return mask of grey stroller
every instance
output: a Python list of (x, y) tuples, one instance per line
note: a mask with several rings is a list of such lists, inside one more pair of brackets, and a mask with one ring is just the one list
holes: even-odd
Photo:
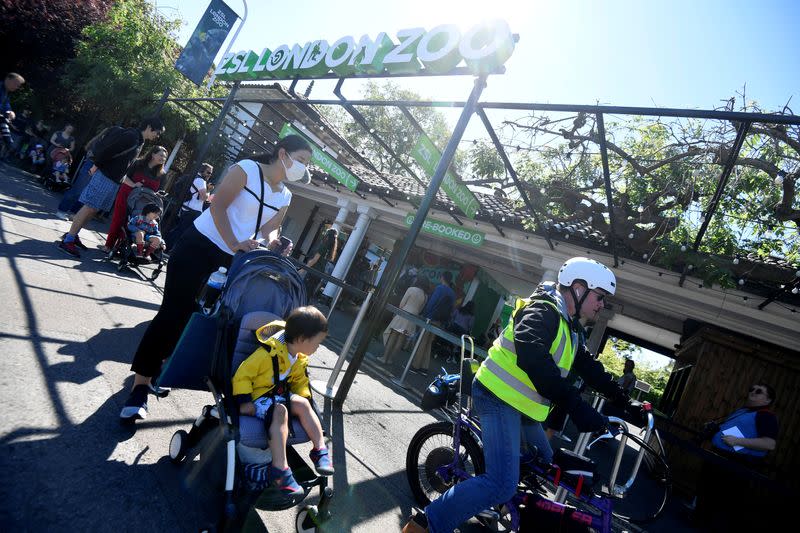
[[(307, 304), (304, 283), (295, 268), (288, 259), (266, 250), (236, 254), (220, 298), (221, 303), (215, 314), (208, 316), (195, 312), (158, 381), (159, 386), (212, 391), (215, 403), (206, 406), (189, 431), (179, 430), (172, 437), (169, 448), (170, 459), (177, 464), (192, 460), (199, 452), (203, 440), (215, 435), (225, 442), (225, 493), (221, 524), (224, 530), (238, 530), (251, 507), (268, 510), (284, 510), (298, 505), (314, 487), (319, 487), (321, 499), (318, 506), (305, 506), (297, 514), (296, 525), (299, 532), (316, 531), (317, 527), (329, 517), (328, 506), (333, 493), (325, 476), (318, 476), (292, 446), (310, 441), (298, 420), (293, 417), (287, 449), (287, 458), (296, 480), (304, 490), (303, 496), (292, 499), (269, 487), (259, 475), (266, 472), (271, 461), (266, 430), (263, 421), (255, 417), (240, 415), (232, 391), (231, 379), (237, 368), (257, 347), (255, 330), (266, 323), (284, 318), (292, 309)], [(317, 416), (321, 416), (316, 404), (311, 401)]]
[(110, 262), (117, 256), (120, 261), (116, 269), (121, 272), (129, 267), (129, 265), (156, 264), (156, 267), (151, 275), (151, 280), (156, 280), (164, 268), (165, 262), (163, 252), (160, 248), (152, 254), (149, 259), (138, 257), (130, 246), (135, 243), (134, 237), (128, 229), (127, 222), (132, 216), (141, 214), (143, 208), (149, 204), (158, 205), (163, 211), (164, 205), (162, 195), (146, 187), (140, 187), (132, 190), (129, 195), (126, 203), (127, 209), (125, 220), (121, 230), (125, 236), (117, 241), (108, 253), (107, 258)]

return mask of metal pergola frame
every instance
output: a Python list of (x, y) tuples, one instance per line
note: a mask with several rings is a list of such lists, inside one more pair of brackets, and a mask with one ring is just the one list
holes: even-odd
[[(407, 109), (414, 107), (450, 108), (460, 107), (462, 112), (421, 201), (417, 207), (417, 216), (384, 272), (368, 312), (369, 319), (336, 395), (336, 402), (343, 402), (366, 353), (369, 342), (379, 325), (380, 310), (386, 308), (393, 287), (431, 207), (472, 114), (478, 115), (501, 158), (537, 228), (552, 251), (553, 244), (514, 168), (487, 115), (486, 110), (504, 110), (582, 113), (594, 116), (597, 124), (609, 226), (608, 251), (614, 258), (614, 267), (619, 265), (614, 228), (614, 211), (604, 115), (652, 116), (726, 121), (736, 124), (736, 138), (718, 180), (715, 192), (704, 212), (704, 217), (693, 244), (694, 252), (698, 250), (711, 220), (715, 214), (750, 127), (754, 123), (800, 125), (800, 116), (780, 114), (751, 113), (728, 111), (616, 106), (497, 102), (478, 103), (488, 75), (475, 77), (473, 88), (467, 101), (349, 100), (342, 94), (342, 85), (347, 78), (330, 76), (338, 80), (334, 92), (338, 99), (300, 99), (293, 90), (298, 79), (293, 79), (290, 94), (293, 98), (250, 98), (241, 101), (264, 104), (278, 116), (290, 121), (276, 109), (276, 105), (294, 105), (307, 109), (317, 105), (337, 105), (343, 107), (364, 130), (397, 161), (402, 161), (393, 150), (371, 127), (354, 106), (398, 107), (418, 131), (425, 133)], [(173, 103), (197, 116), (187, 105), (194, 104), (207, 113), (212, 113), (200, 102), (210, 102), (219, 111), (196, 157), (192, 172), (196, 173), (212, 142), (224, 123), (224, 118), (234, 105), (243, 110), (258, 122), (258, 118), (236, 102), (235, 96), (241, 85), (238, 81), (233, 83), (227, 98), (166, 98), (162, 100)], [(394, 187), (377, 169), (334, 131), (329, 131), (345, 150), (373, 171), (379, 179)], [(404, 162), (400, 164), (420, 186), (427, 186)], [(760, 305), (759, 310), (779, 296), (776, 292)], [(389, 205), (395, 206), (377, 190), (376, 194)], [(682, 286), (687, 274), (685, 269), (679, 279)], [(466, 72), (454, 72), (447, 75), (470, 74)], [(462, 220), (450, 213), (460, 225)], [(247, 141), (238, 144), (241, 151)], [(353, 77), (387, 77), (382, 75)], [(501, 228), (491, 221), (501, 234)], [(277, 134), (278, 128), (269, 128)]]

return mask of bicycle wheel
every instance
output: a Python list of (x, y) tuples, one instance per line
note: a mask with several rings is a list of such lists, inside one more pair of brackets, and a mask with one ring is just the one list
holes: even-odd
[(460, 460), (457, 467), (468, 475), (462, 479), (456, 472), (450, 472), (444, 476), (440, 476), (437, 470), (452, 463), (455, 458), (455, 452), (453, 448), (453, 424), (449, 422), (436, 422), (423, 427), (414, 435), (408, 447), (406, 459), (406, 472), (410, 487), (417, 503), (423, 507), (450, 488), (454, 483), (484, 472), (483, 451), (472, 436), (466, 431), (461, 432), (460, 447), (458, 453)]

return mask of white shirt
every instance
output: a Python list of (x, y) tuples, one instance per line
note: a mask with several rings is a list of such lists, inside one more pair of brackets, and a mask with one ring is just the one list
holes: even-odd
[[(280, 209), (290, 204), (292, 193), (281, 183), (279, 192), (273, 192), (270, 185), (264, 181), (263, 210), (261, 220), (256, 224), (259, 208), (259, 198), (261, 190), (261, 181), (257, 162), (250, 160), (242, 160), (236, 164), (245, 172), (247, 178), (245, 188), (238, 194), (227, 208), (226, 213), (236, 241), (242, 241), (253, 237), (257, 226), (259, 230), (263, 225), (275, 216)], [(199, 232), (208, 238), (222, 250), (232, 255), (234, 254), (222, 238), (213, 220), (210, 208), (201, 214), (193, 223)]]
[(203, 203), (200, 199), (200, 191), (206, 190), (207, 186), (205, 180), (198, 176), (194, 178), (190, 191), (192, 194), (190, 198), (183, 205), (184, 207), (198, 212), (202, 211)]

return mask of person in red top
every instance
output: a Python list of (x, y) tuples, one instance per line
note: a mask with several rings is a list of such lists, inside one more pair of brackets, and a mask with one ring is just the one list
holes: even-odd
[(128, 196), (134, 188), (147, 187), (157, 192), (160, 188), (163, 176), (165, 175), (163, 168), (168, 156), (168, 150), (162, 146), (154, 146), (147, 154), (133, 163), (124, 178), (115, 199), (113, 214), (105, 245), (99, 248), (106, 253), (116, 244), (117, 240), (123, 237), (122, 227), (127, 223), (127, 204)]

